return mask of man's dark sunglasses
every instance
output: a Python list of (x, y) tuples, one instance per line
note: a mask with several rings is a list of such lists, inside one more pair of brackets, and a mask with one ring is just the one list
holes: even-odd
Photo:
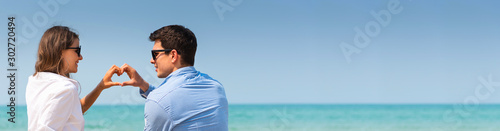
[[(173, 50), (174, 49), (166, 49), (162, 50), (151, 50), (153, 60), (156, 61), (157, 55), (161, 52), (169, 53), (169, 52)], [(181, 54), (179, 53), (181, 52), (177, 51), (178, 54)]]
[(70, 47), (66, 49), (77, 49), (75, 51), (78, 55), (79, 58), (81, 56), (80, 51), (81, 53), (81, 46), (77, 47)]

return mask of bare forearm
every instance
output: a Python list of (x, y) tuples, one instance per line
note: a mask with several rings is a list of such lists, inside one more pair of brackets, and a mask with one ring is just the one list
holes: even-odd
[(99, 96), (103, 90), (104, 89), (103, 86), (103, 82), (101, 81), (96, 87), (95, 89), (90, 92), (90, 93), (80, 100), (81, 102), (82, 109), (82, 113), (85, 113), (93, 104)]

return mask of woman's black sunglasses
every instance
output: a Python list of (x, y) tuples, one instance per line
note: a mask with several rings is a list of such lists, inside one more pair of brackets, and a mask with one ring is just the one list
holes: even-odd
[(81, 46), (77, 47), (70, 47), (66, 49), (77, 49), (75, 51), (78, 55), (79, 58), (81, 56), (80, 51), (81, 53)]

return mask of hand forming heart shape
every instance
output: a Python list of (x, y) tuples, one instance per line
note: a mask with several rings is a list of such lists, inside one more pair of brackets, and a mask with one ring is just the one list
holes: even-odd
[[(125, 86), (129, 86), (127, 85), (138, 87), (149, 86), (136, 71), (136, 70), (125, 63), (122, 67), (117, 67), (119, 66), (114, 65), (107, 71), (103, 79), (102, 80), (104, 88), (105, 89), (106, 89), (112, 86), (118, 86), (116, 85)], [(120, 76), (124, 73), (128, 73), (127, 74), (131, 80), (123, 82), (122, 83), (118, 82), (114, 82), (110, 79), (113, 75), (114, 74), (118, 74), (116, 75)]]

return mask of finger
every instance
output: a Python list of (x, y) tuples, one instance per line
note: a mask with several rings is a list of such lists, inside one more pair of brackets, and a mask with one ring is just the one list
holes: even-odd
[(109, 84), (112, 86), (116, 86), (121, 85), (121, 83), (117, 82), (110, 82)]
[(113, 70), (115, 65), (112, 65), (108, 70), (106, 73), (106, 75), (112, 70)]
[(115, 75), (115, 72), (118, 76), (122, 75), (119, 73), (120, 69), (121, 68), (118, 68), (115, 64), (105, 75), (103, 79), (106, 81), (110, 82), (112, 81), (111, 79), (114, 73)]
[(130, 77), (129, 78), (133, 79), (131, 78), (135, 78), (135, 76), (136, 72), (134, 68), (133, 68), (127, 64), (125, 64), (120, 68), (124, 71), (122, 72), (128, 73), (126, 74)]
[(126, 64), (124, 64), (120, 67), (121, 71), (121, 73), (127, 72), (129, 67), (131, 67), (129, 65), (125, 63)]
[(106, 80), (110, 79), (111, 75), (112, 76), (114, 68), (114, 66), (110, 66), (112, 67), (105, 73), (104, 78)]
[(114, 68), (116, 65), (112, 65), (110, 68), (110, 70)]
[(121, 68), (120, 68), (117, 66), (115, 66), (115, 67), (114, 71), (115, 69), (114, 73), (115, 73), (119, 76), (123, 75), (122, 74)]
[(105, 84), (107, 88), (108, 88), (112, 86), (117, 86), (122, 84), (118, 82), (108, 82), (106, 83)]
[(117, 66), (116, 65), (112, 65), (108, 71), (112, 71), (112, 70), (116, 69)]
[(124, 81), (126, 82), (122, 82), (121, 85), (121, 86), (125, 86), (132, 85), (133, 87), (134, 82), (132, 81)]
[(111, 69), (107, 72), (107, 76), (110, 77), (114, 74), (117, 73), (119, 75), (120, 75), (119, 72), (119, 68), (115, 65), (113, 65)]
[(122, 75), (121, 68), (117, 67), (119, 66), (113, 65), (114, 70), (115, 68), (114, 74), (115, 72), (118, 76)]
[(135, 69), (129, 65), (127, 64), (125, 64), (121, 67), (120, 68), (125, 72), (130, 73), (134, 73), (135, 71)]
[(129, 64), (125, 63), (120, 67), (123, 67)]

